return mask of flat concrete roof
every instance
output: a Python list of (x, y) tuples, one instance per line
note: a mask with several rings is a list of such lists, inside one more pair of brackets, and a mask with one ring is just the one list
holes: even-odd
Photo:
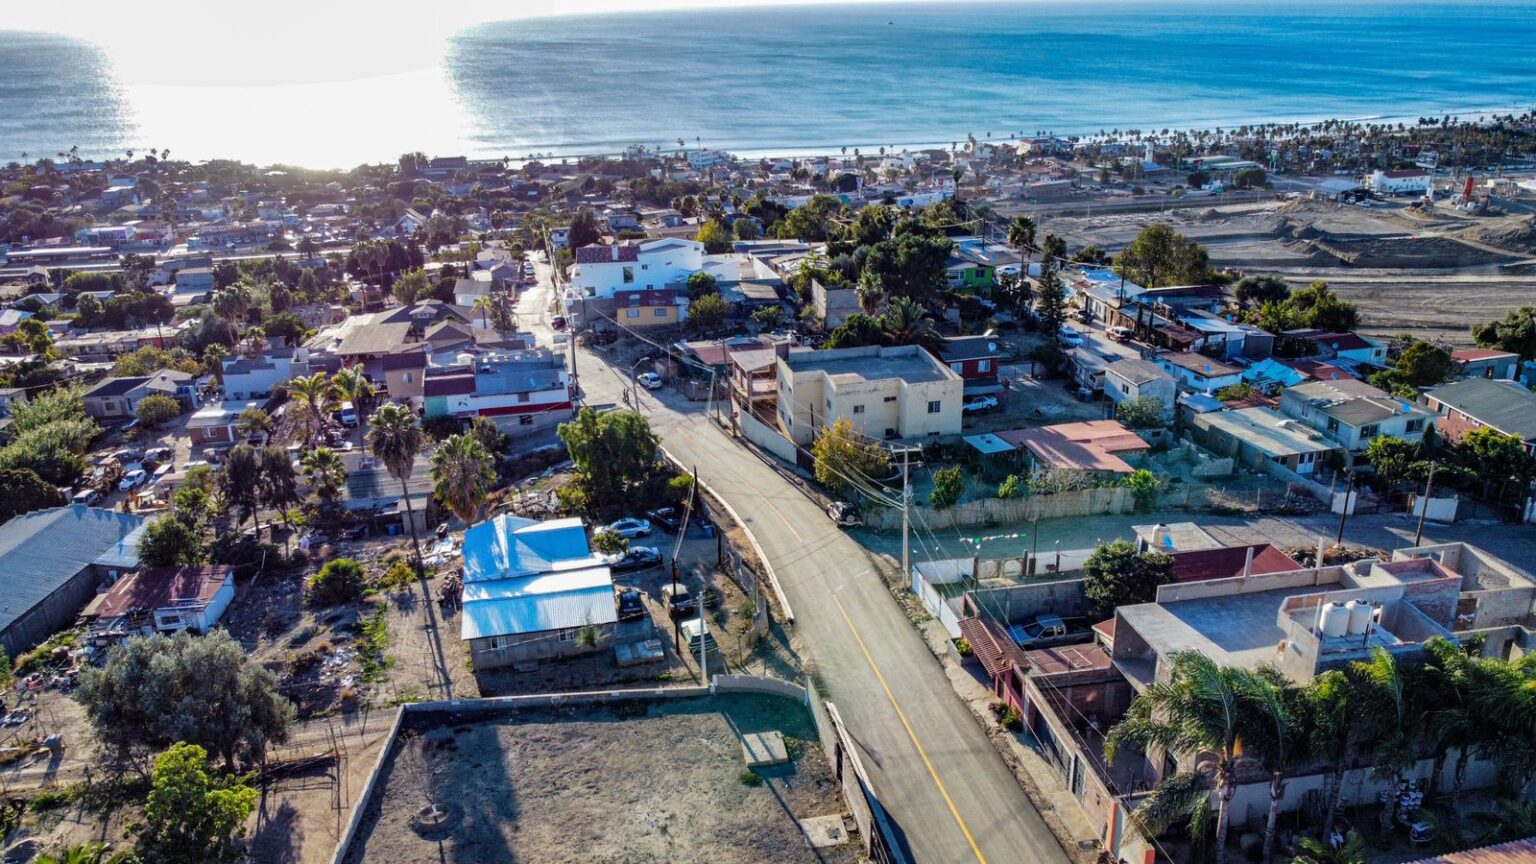
[(1199, 420), (1255, 447), (1268, 456), (1291, 456), (1332, 450), (1334, 445), (1322, 440), (1313, 440), (1304, 433), (1280, 424), (1294, 421), (1290, 421), (1268, 408), (1254, 407), (1232, 411), (1221, 411), (1200, 415)]
[(1221, 664), (1251, 668), (1275, 661), (1276, 647), (1286, 635), (1277, 622), (1281, 605), (1287, 598), (1321, 589), (1286, 588), (1248, 594), (1235, 594), (1178, 601), (1165, 604), (1151, 603), (1120, 607), (1118, 611), (1123, 621), (1140, 635), (1159, 657), (1181, 650), (1194, 649)]
[(912, 383), (923, 383), (958, 378), (951, 370), (941, 365), (921, 348), (898, 353), (887, 350), (878, 355), (846, 356), (834, 351), (791, 351), (785, 362), (795, 371), (822, 371), (837, 381), (876, 381), (896, 378)]

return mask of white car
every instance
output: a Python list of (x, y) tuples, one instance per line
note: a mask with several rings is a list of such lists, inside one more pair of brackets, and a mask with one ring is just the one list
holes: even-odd
[(625, 517), (599, 529), (600, 532), (611, 532), (628, 539), (649, 535), (652, 530), (652, 525), (648, 520), (639, 518)]
[(1059, 331), (1057, 336), (1059, 343), (1066, 347), (1079, 347), (1083, 345), (1083, 339), (1080, 333), (1070, 326), (1062, 326)]
[(650, 390), (660, 389), (663, 385), (663, 380), (659, 374), (652, 372), (647, 372), (636, 375), (636, 381), (644, 388)]
[(975, 413), (989, 411), (999, 407), (999, 401), (995, 396), (989, 395), (980, 395), (966, 401), (962, 407), (963, 413)]
[(118, 487), (120, 491), (125, 491), (134, 489), (145, 484), (148, 478), (147, 472), (140, 468), (128, 471), (121, 479)]

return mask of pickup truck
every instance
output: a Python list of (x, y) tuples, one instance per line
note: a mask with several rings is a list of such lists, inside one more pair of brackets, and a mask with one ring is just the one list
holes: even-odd
[(1049, 613), (1037, 617), (1028, 623), (1011, 625), (1008, 629), (1010, 635), (1019, 647), (1028, 650), (1086, 643), (1093, 638), (1086, 619), (1077, 618), (1065, 619)]

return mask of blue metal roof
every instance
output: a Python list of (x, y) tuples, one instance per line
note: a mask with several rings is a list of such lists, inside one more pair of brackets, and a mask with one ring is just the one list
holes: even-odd
[(613, 584), (608, 566), (596, 566), (573, 570), (524, 577), (467, 582), (464, 587), (461, 639), (527, 634), (617, 622)]
[(4, 629), (87, 567), (95, 563), (118, 570), (138, 567), (137, 536), (147, 522), (143, 517), (78, 504), (21, 514), (0, 526), (0, 631)]
[(463, 539), (464, 582), (533, 575), (601, 562), (590, 551), (583, 522), (580, 518), (550, 520), (541, 522), (505, 514), (467, 529)]

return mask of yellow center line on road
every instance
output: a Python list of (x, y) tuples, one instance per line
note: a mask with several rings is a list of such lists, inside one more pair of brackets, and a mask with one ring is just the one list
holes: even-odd
[(917, 737), (860, 634), (835, 592), (832, 597), (865, 657), (928, 771), (932, 779), (945, 801), (952, 815), (965, 837), (978, 862), (987, 864), (987, 860), (982, 853), (923, 747)]

